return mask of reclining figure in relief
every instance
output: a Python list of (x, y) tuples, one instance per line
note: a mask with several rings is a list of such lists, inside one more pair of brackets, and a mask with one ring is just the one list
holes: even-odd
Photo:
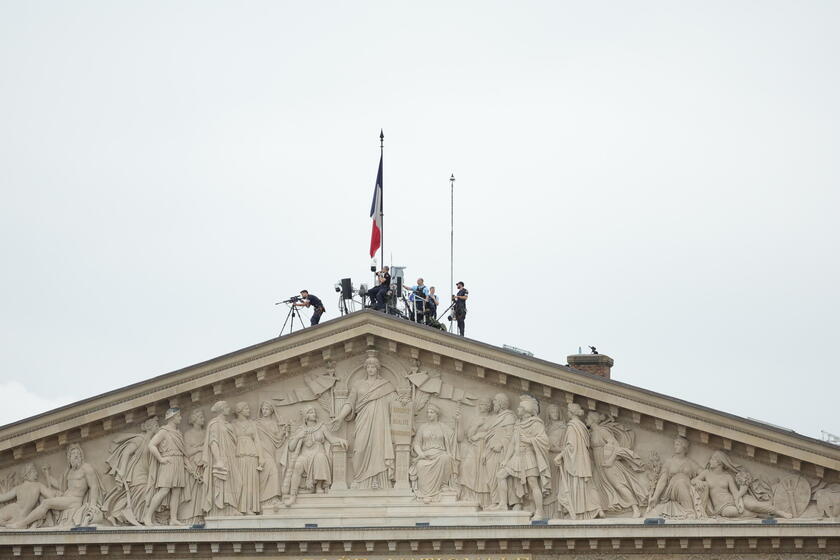
[(777, 509), (770, 500), (768, 487), (762, 492), (762, 482), (752, 478), (746, 470), (733, 462), (725, 452), (718, 450), (713, 452), (705, 469), (692, 480), (692, 485), (697, 489), (700, 496), (701, 511), (711, 517), (718, 516), (727, 518), (754, 517), (761, 514), (791, 519), (792, 514)]
[(75, 443), (69, 445), (67, 449), (67, 457), (69, 465), (62, 478), (60, 491), (44, 500), (22, 520), (8, 525), (11, 528), (21, 529), (29, 527), (33, 522), (45, 520), (52, 513), (58, 514), (58, 520), (53, 524), (60, 527), (90, 525), (102, 521), (102, 513), (100, 508), (101, 486), (97, 474), (91, 465), (84, 461), (84, 454), (80, 445)]

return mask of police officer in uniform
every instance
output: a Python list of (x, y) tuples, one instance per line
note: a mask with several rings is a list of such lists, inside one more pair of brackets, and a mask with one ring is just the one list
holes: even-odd
[(427, 301), (427, 318), (437, 319), (437, 311), (439, 303), (439, 298), (436, 294), (434, 285), (429, 288), (429, 293)]
[(320, 321), (321, 315), (325, 312), (325, 308), (320, 298), (308, 292), (308, 290), (301, 290), (300, 292), (302, 300), (293, 304), (298, 307), (313, 307), (313, 314), (311, 320), (311, 326), (317, 325)]
[(423, 278), (417, 278), (417, 284), (409, 288), (403, 288), (410, 293), (409, 300), (412, 304), (414, 312), (414, 319), (420, 323), (425, 323), (427, 311), (429, 290), (427, 286), (425, 286)]
[(460, 336), (464, 336), (465, 327), (466, 307), (466, 301), (468, 298), (468, 291), (463, 282), (459, 282), (455, 285), (458, 289), (457, 293), (453, 296), (454, 308), (454, 316), (457, 322), (458, 330)]

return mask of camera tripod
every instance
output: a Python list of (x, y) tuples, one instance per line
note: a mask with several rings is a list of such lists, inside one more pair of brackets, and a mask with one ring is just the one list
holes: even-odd
[(298, 308), (291, 300), (288, 300), (283, 302), (279, 302), (274, 305), (285, 303), (288, 305), (289, 309), (280, 332), (279, 336), (283, 335), (288, 323), (289, 328), (288, 335), (293, 332), (295, 316), (300, 324), (300, 328), (304, 329), (305, 327)]
[[(448, 312), (453, 311), (457, 301), (453, 301), (440, 315), (437, 319), (438, 323), (445, 316), (446, 316)], [(449, 332), (454, 332), (453, 327), (453, 319), (451, 315), (448, 317), (449, 325)]]

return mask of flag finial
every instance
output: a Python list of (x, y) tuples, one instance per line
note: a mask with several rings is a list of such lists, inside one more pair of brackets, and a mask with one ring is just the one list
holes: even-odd
[(382, 129), (380, 131), (380, 147), (382, 148), (384, 145), (384, 133)]

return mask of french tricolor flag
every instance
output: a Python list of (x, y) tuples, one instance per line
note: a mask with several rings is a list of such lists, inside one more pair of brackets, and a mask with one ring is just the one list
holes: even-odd
[(370, 215), (372, 219), (372, 228), (370, 246), (370, 257), (373, 258), (376, 252), (381, 247), (382, 235), (382, 231), (383, 187), (383, 162), (381, 156), (371, 208)]

